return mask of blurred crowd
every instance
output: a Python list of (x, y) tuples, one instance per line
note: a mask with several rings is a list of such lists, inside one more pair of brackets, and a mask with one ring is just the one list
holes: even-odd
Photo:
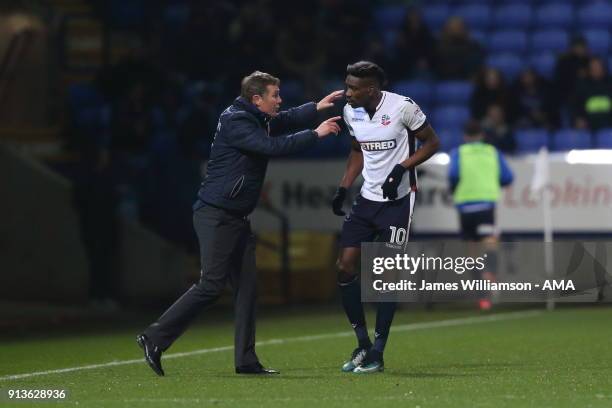
[[(167, 238), (192, 249), (194, 243), (191, 222), (191, 208), (202, 172), (201, 165), (208, 157), (219, 113), (238, 95), (240, 78), (256, 69), (281, 77), (281, 93), (286, 107), (318, 98), (334, 89), (342, 88), (346, 65), (363, 58), (379, 63), (388, 73), (390, 90), (400, 90), (394, 85), (404, 82), (458, 81), (469, 84), (470, 90), (464, 107), (471, 118), (480, 122), (490, 142), (509, 154), (516, 150), (514, 130), (524, 128), (557, 129), (571, 127), (594, 130), (612, 127), (609, 101), (591, 97), (603, 94), (612, 95), (612, 90), (606, 62), (591, 52), (584, 38), (575, 35), (569, 48), (558, 56), (552, 77), (545, 78), (528, 66), (514, 78), (508, 78), (498, 69), (485, 65), (486, 51), (460, 17), (449, 17), (438, 33), (429, 28), (418, 8), (408, 8), (398, 28), (391, 35), (373, 20), (378, 4), (365, 0), (329, 0), (288, 2), (277, 0), (232, 1), (226, 0), (188, 1), (92, 0), (101, 19), (113, 30), (136, 33), (143, 42), (116, 63), (101, 70), (93, 83), (74, 84), (69, 91), (71, 122), (69, 133), (70, 146), (81, 151), (82, 167), (76, 178), (80, 187), (78, 199), (86, 231), (92, 243), (106, 227), (109, 245), (116, 245), (111, 219), (116, 214), (143, 222)], [(329, 138), (332, 144), (315, 154), (307, 152), (302, 157), (345, 157), (349, 143), (336, 143)], [(414, 95), (408, 95), (420, 102), (426, 114), (431, 107)], [(93, 244), (91, 250), (106, 254), (110, 251)], [(435, 116), (431, 116), (434, 128), (439, 129)]]

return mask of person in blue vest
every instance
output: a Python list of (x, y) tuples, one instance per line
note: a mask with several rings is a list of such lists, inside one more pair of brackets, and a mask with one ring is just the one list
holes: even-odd
[[(458, 211), (460, 223), (462, 240), (476, 242), (482, 242), (490, 248), (494, 248), (498, 240), (498, 234), (495, 224), (495, 208), (501, 194), (501, 188), (509, 185), (513, 182), (514, 176), (502, 153), (493, 146), (484, 142), (484, 134), (477, 121), (469, 121), (464, 128), (464, 143), (458, 148), (451, 151), (448, 176), (455, 205)], [(488, 296), (479, 300), (479, 307), (486, 310), (491, 308), (491, 302)], [(490, 263), (495, 263), (494, 259), (489, 259)]]

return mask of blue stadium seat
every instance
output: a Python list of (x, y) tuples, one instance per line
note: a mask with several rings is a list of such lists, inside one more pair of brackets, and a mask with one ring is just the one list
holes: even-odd
[(470, 113), (468, 108), (464, 106), (442, 106), (444, 107), (439, 107), (434, 110), (432, 116), (432, 123), (434, 127), (461, 129), (465, 123), (470, 117)]
[(433, 91), (431, 83), (424, 81), (399, 81), (391, 85), (391, 91), (399, 94), (405, 96), (412, 98), (415, 102), (421, 106), (424, 105), (429, 105), (432, 101)]
[(128, 29), (140, 27), (145, 23), (146, 6), (144, 0), (109, 0), (107, 8), (110, 12), (110, 22), (112, 26), (124, 29)]
[(75, 124), (79, 127), (92, 130), (97, 129), (104, 129), (110, 127), (111, 115), (111, 109), (107, 106), (101, 106), (99, 107), (87, 107), (80, 109), (75, 112)]
[(446, 4), (438, 4), (434, 5), (429, 5), (423, 8), (422, 12), (423, 18), (429, 28), (433, 31), (438, 31), (444, 24), (450, 15), (450, 7)]
[(492, 52), (514, 52), (521, 53), (527, 50), (527, 36), (524, 31), (516, 30), (504, 30), (493, 32), (488, 42), (488, 49)]
[(391, 30), (383, 30), (381, 35), (386, 55), (391, 56), (395, 54), (395, 53), (399, 31), (396, 28)]
[(184, 26), (188, 21), (190, 12), (189, 5), (185, 3), (178, 3), (176, 4), (170, 4), (165, 7), (163, 11), (163, 19), (165, 24), (173, 29), (177, 29)]
[(407, 7), (403, 5), (388, 5), (386, 6), (379, 6), (374, 9), (374, 20), (377, 27), (382, 30), (389, 30), (398, 29), (401, 25), (403, 21), (407, 11)]
[(535, 24), (539, 29), (556, 28), (565, 28), (563, 29), (571, 28), (574, 18), (573, 8), (571, 4), (548, 3), (542, 5), (536, 9), (535, 17)]
[(285, 106), (288, 106), (297, 103), (303, 102), (304, 98), (304, 91), (303, 86), (301, 81), (289, 80), (281, 82), (280, 87), (280, 94), (282, 98), (286, 100)]
[(540, 147), (544, 146), (548, 146), (548, 141), (549, 135), (547, 131), (542, 129), (525, 129), (523, 130), (519, 130), (515, 132), (515, 138), (517, 145), (517, 152), (521, 153), (530, 152), (534, 152), (538, 151)]
[(531, 4), (516, 4), (512, 3), (499, 6), (494, 13), (494, 23), (496, 28), (503, 29), (525, 29), (530, 26), (533, 14)]
[(591, 29), (592, 28), (610, 28), (612, 25), (612, 5), (608, 2), (600, 1), (581, 7), (578, 12), (578, 20), (582, 27)]
[(68, 93), (68, 97), (69, 103), (72, 109), (79, 109), (84, 107), (99, 106), (104, 105), (104, 98), (92, 84), (88, 83), (76, 83), (69, 86)]
[(489, 6), (484, 4), (467, 4), (462, 6), (459, 6), (455, 9), (453, 14), (461, 17), (470, 29), (487, 29), (491, 23), (491, 10)]
[(488, 33), (486, 31), (478, 30), (470, 30), (469, 32), (470, 38), (474, 40), (479, 43), (482, 47), (486, 48), (488, 43), (489, 37)]
[(497, 69), (502, 72), (505, 78), (509, 80), (513, 80), (524, 68), (524, 64), (522, 58), (515, 54), (509, 53), (501, 53), (497, 54), (490, 54), (486, 59), (486, 65)]
[(469, 81), (440, 81), (434, 87), (434, 99), (438, 105), (463, 104), (468, 104), (473, 91), (473, 84)]
[(554, 74), (556, 63), (556, 55), (551, 53), (536, 53), (538, 54), (533, 54), (528, 58), (528, 62), (531, 67), (540, 75), (545, 78), (550, 79), (554, 76)]
[(589, 149), (591, 146), (591, 133), (585, 130), (571, 129), (564, 129), (556, 132), (553, 138), (553, 150), (558, 151), (562, 151), (576, 149)]
[(596, 54), (603, 55), (607, 55), (608, 51), (610, 48), (610, 35), (608, 29), (591, 29), (583, 31), (583, 35), (587, 42), (590, 49)]
[(612, 149), (612, 128), (608, 128), (606, 129), (602, 129), (597, 132), (595, 136), (595, 145), (597, 148)]
[[(453, 149), (458, 147), (463, 141), (463, 133), (461, 128), (436, 128), (436, 134), (438, 135), (441, 145), (440, 150), (445, 152), (449, 152)], [(434, 124), (435, 127), (438, 124)]]
[(533, 32), (531, 36), (531, 51), (535, 53), (544, 52), (554, 52), (556, 53), (564, 51), (569, 47), (569, 34), (564, 30), (552, 29), (550, 30), (538, 30)]

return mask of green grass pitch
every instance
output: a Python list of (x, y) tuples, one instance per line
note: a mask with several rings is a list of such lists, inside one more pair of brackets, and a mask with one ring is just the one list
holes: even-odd
[[(358, 405), (376, 407), (612, 407), (612, 308), (602, 307), (561, 308), (553, 312), (524, 310), (484, 314), (468, 311), (398, 311), (385, 356), (386, 372), (366, 375), (340, 373), (341, 364), (355, 346), (354, 338), (339, 308), (262, 313), (258, 325), (258, 353), (263, 363), (283, 371), (279, 377), (239, 377), (233, 371), (232, 324), (230, 319), (206, 319), (192, 327), (165, 355), (172, 357), (163, 360), (166, 377), (159, 378), (146, 366), (133, 338), (142, 328), (140, 322), (124, 329), (91, 331), (69, 335), (38, 337), (28, 340), (5, 340), (0, 343), (0, 389), (69, 389), (68, 400), (57, 403), (0, 401), (2, 407), (51, 406), (84, 407), (345, 407)], [(56, 370), (97, 364), (102, 365), (62, 372)], [(368, 321), (372, 327), (374, 318), (370, 313)], [(20, 379), (10, 376), (24, 374)]]

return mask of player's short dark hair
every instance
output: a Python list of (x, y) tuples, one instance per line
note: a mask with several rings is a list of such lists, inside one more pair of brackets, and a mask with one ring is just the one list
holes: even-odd
[(264, 95), (267, 89), (267, 85), (274, 85), (279, 86), (281, 80), (267, 73), (256, 71), (243, 78), (241, 84), (241, 96), (249, 101), (250, 101), (254, 95)]
[(359, 78), (370, 78), (375, 79), (378, 83), (380, 87), (386, 86), (386, 75), (383, 69), (378, 65), (372, 62), (368, 61), (359, 61), (353, 64), (349, 64), (346, 71), (347, 75), (350, 75)]
[(464, 133), (466, 136), (473, 137), (478, 136), (482, 134), (482, 129), (478, 121), (477, 120), (471, 119), (464, 126)]

